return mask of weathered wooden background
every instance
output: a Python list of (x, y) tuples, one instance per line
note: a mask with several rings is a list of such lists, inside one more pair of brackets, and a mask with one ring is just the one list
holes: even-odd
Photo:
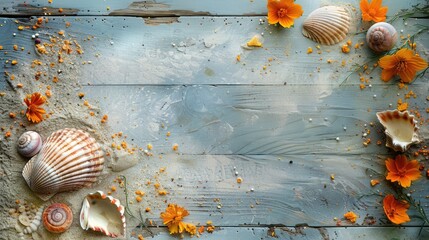
[[(54, 0), (50, 5), (47, 0), (3, 0), (0, 4), (0, 45), (9, 50), (15, 44), (32, 49), (31, 31), (17, 32), (15, 20), (25, 23), (47, 14), (49, 21), (40, 31), (42, 39), (61, 30), (79, 40), (85, 52), (78, 61), (80, 90), (86, 93), (85, 98), (97, 103), (101, 111), (109, 115), (109, 126), (116, 132), (121, 131), (138, 146), (153, 145), (156, 157), (140, 160), (138, 164), (122, 173), (128, 176), (128, 182), (144, 182), (148, 178), (140, 174), (142, 167), (156, 171), (161, 167), (167, 167), (164, 186), (169, 192), (169, 196), (150, 199), (153, 210), (144, 216), (159, 222), (159, 213), (165, 209), (164, 200), (185, 206), (191, 214), (186, 221), (203, 224), (210, 219), (219, 229), (212, 234), (203, 234), (201, 239), (269, 239), (272, 230), (281, 239), (429, 239), (429, 226), (423, 226), (415, 210), (409, 210), (412, 221), (400, 227), (390, 224), (384, 215), (381, 201), (384, 195), (393, 191), (384, 178), (385, 171), (384, 160), (396, 154), (375, 142), (385, 139), (375, 116), (376, 112), (395, 108), (398, 100), (411, 90), (418, 96), (407, 100), (411, 109), (419, 109), (426, 120), (429, 92), (428, 75), (416, 80), (405, 89), (399, 89), (396, 81), (381, 82), (379, 68), (373, 71), (365, 89), (360, 90), (359, 75), (350, 73), (355, 63), (361, 64), (374, 56), (365, 46), (345, 54), (340, 51), (341, 44), (321, 47), (321, 54), (317, 54), (317, 44), (301, 36), (301, 24), (312, 10), (327, 4), (343, 5), (359, 16), (359, 1), (327, 1), (301, 0), (296, 2), (303, 6), (304, 16), (296, 20), (294, 28), (284, 29), (266, 24), (266, 0), (173, 0), (133, 2), (128, 0), (82, 1)], [(424, 18), (397, 19), (393, 24), (404, 36), (416, 33), (421, 25), (429, 26), (429, 19)], [(412, 185), (413, 195), (429, 213), (428, 180), (423, 177)], [(425, 1), (395, 1), (386, 1), (390, 17), (400, 10)], [(422, 58), (428, 59), (429, 35), (427, 31), (415, 37)], [(34, 56), (11, 51), (6, 56), (0, 53), (2, 63), (13, 58), (29, 66)], [(241, 47), (256, 33), (264, 36), (263, 48), (248, 50)], [(355, 211), (360, 217), (355, 225), (345, 221), (339, 227), (334, 218), (340, 219), (348, 211)], [(421, 127), (422, 145), (428, 144), (429, 130), (426, 122)], [(364, 41), (364, 34), (349, 34), (354, 44)], [(170, 239), (168, 231), (164, 229), (152, 239)], [(371, 144), (365, 147), (363, 133), (370, 129)], [(0, 71), (12, 71), (10, 64), (1, 64)], [(372, 188), (369, 181), (376, 178), (383, 182)], [(170, 150), (175, 142), (179, 145), (179, 155)], [(360, 31), (360, 21), (357, 17), (353, 32)], [(0, 81), (0, 90), (9, 88), (5, 81)], [(240, 185), (236, 181), (236, 171), (243, 181)], [(425, 166), (429, 167), (427, 159), (419, 158)], [(367, 224), (371, 218), (377, 220), (373, 226)], [(314, 53), (307, 54), (307, 47), (313, 47)], [(241, 55), (241, 62), (236, 61), (236, 55)], [(136, 226), (129, 225), (128, 232)], [(68, 29), (65, 22), (72, 23)], [(172, 135), (166, 139), (168, 130)]]

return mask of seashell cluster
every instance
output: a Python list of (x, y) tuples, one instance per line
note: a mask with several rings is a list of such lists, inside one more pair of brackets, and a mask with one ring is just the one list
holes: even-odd
[(17, 149), (19, 154), (25, 157), (32, 157), (38, 153), (42, 147), (42, 139), (40, 135), (37, 132), (33, 131), (29, 131), (25, 132), (19, 137), (18, 142)]
[(92, 229), (92, 230), (101, 232), (108, 236), (113, 237), (125, 236), (126, 219), (124, 214), (125, 210), (123, 206), (121, 205), (119, 200), (107, 195), (101, 191), (96, 191), (98, 192), (88, 194), (84, 199), (80, 215), (80, 223), (81, 227), (85, 230)]
[(67, 205), (63, 203), (53, 203), (53, 204), (47, 207), (43, 212), (43, 223), (45, 227), (49, 232), (56, 233), (61, 233), (66, 231), (71, 226), (73, 219), (73, 214), (71, 208)]
[(380, 23), (376, 23), (369, 28), (367, 32), (366, 39), (368, 46), (374, 51), (378, 53), (388, 51), (392, 49), (396, 43), (397, 42), (398, 36), (396, 29), (390, 24), (385, 22), (378, 22)]
[(39, 154), (35, 156), (25, 165), (22, 173), (24, 178), (31, 190), (35, 192), (43, 200), (47, 200), (55, 194), (60, 192), (76, 190), (83, 187), (88, 186), (95, 182), (103, 170), (104, 160), (104, 154), (96, 140), (87, 133), (81, 130), (65, 128), (57, 131), (51, 134), (45, 142)]
[[(18, 222), (15, 226), (16, 231), (17, 229), (18, 235), (21, 239), (25, 239), (24, 236), (26, 234), (31, 234), (35, 232), (40, 225), (41, 223), (41, 219), (43, 208), (42, 206), (35, 214), (33, 219), (31, 220), (30, 221), (30, 216), (25, 212), (21, 213), (18, 218)], [(25, 227), (23, 230), (20, 224), (21, 224)]]
[(306, 20), (304, 21), (302, 30), (302, 34), (306, 37), (312, 40), (321, 44), (328, 45), (332, 45), (337, 43), (345, 39), (350, 28), (351, 23), (351, 19), (350, 14), (344, 7), (334, 6), (326, 6), (317, 9), (310, 13)]
[(412, 115), (407, 111), (401, 112), (397, 110), (389, 110), (387, 111), (379, 112), (376, 114), (379, 121), (385, 128), (386, 140), (386, 146), (396, 151), (404, 152), (413, 144), (420, 142), (417, 131), (418, 130), (417, 123), (413, 115)]

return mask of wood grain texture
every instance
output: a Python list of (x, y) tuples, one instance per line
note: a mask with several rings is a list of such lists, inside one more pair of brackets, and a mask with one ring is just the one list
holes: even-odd
[[(259, 17), (181, 17), (176, 22), (169, 17), (163, 20), (174, 23), (157, 25), (160, 21), (155, 22), (136, 18), (120, 18), (112, 17), (102, 18), (84, 17), (80, 18), (54, 17), (46, 25), (46, 30), (41, 28), (41, 39), (46, 42), (52, 33), (64, 31), (67, 38), (74, 38), (82, 42), (91, 37), (84, 47), (85, 54), (80, 62), (74, 63), (81, 65), (81, 83), (94, 85), (105, 84), (115, 85), (136, 84), (160, 84), (169, 85), (192, 84), (251, 84), (255, 85), (286, 84), (330, 84), (334, 86), (342, 84), (361, 84), (358, 74), (349, 74), (356, 68), (354, 64), (362, 64), (370, 58), (377, 58), (364, 46), (347, 54), (342, 53), (340, 48), (341, 44), (332, 46), (321, 46), (321, 54), (317, 53), (317, 44), (303, 37), (299, 27), (287, 30), (282, 30), (266, 24), (259, 24)], [(34, 57), (32, 36), (36, 31), (17, 31), (18, 24), (9, 19), (3, 19), (3, 25), (0, 29), (3, 37), (0, 43), (9, 54), (0, 57), (5, 60), (14, 58), (21, 60)], [(429, 25), (429, 19), (409, 19), (406, 27), (400, 19), (395, 24), (399, 30), (403, 30), (403, 36), (416, 34), (419, 25)], [(249, 50), (242, 47), (253, 35), (264, 33), (264, 48)], [(384, 85), (395, 84), (394, 80), (388, 83), (380, 81), (380, 70), (378, 67), (368, 78), (366, 85)], [(421, 48), (428, 48), (429, 35), (426, 31), (416, 37), (416, 43)], [(17, 44), (31, 50), (29, 55), (21, 54), (11, 51), (13, 44)], [(349, 35), (354, 44), (364, 42), (364, 33), (354, 36)], [(29, 22), (18, 23), (28, 26), (34, 24), (35, 18)], [(312, 47), (315, 53), (307, 54), (307, 47)], [(70, 22), (73, 26), (66, 29), (65, 22)], [(242, 57), (239, 63), (236, 59), (237, 54)], [(11, 33), (16, 33), (19, 37), (13, 37)], [(84, 64), (89, 61), (93, 64)], [(345, 66), (341, 65), (345, 60)]]
[[(153, 145), (153, 157), (139, 155), (135, 166), (117, 174), (106, 175), (92, 190), (109, 189), (118, 174), (127, 176), (131, 193), (138, 189), (146, 192), (143, 203), (138, 204), (132, 199), (131, 210), (135, 212), (149, 206), (152, 210), (144, 216), (161, 226), (159, 215), (169, 202), (185, 206), (192, 213), (185, 221), (202, 224), (209, 220), (221, 228), (212, 235), (206, 233), (201, 239), (270, 239), (273, 231), (281, 239), (425, 239), (429, 237), (427, 225), (420, 233), (422, 221), (414, 209), (409, 210), (412, 221), (399, 228), (394, 226), (386, 219), (381, 203), (384, 195), (393, 192), (392, 184), (384, 180), (386, 172), (384, 161), (387, 157), (394, 157), (395, 153), (385, 147), (383, 130), (375, 116), (375, 112), (395, 108), (399, 98), (408, 102), (409, 108), (421, 112), (420, 133), (423, 143), (409, 150), (408, 157), (428, 142), (428, 74), (416, 80), (406, 88), (399, 89), (396, 80), (386, 83), (379, 80), (379, 68), (370, 74), (363, 90), (359, 89), (361, 82), (357, 74), (349, 75), (354, 63), (361, 64), (368, 58), (376, 57), (365, 46), (346, 54), (341, 53), (340, 46), (350, 38), (354, 44), (364, 41), (364, 34), (354, 35), (360, 27), (356, 25), (346, 41), (334, 46), (321, 46), (321, 54), (317, 53), (317, 44), (303, 37), (300, 28), (306, 16), (297, 20), (294, 29), (282, 29), (259, 22), (267, 14), (265, 1), (195, 1), (190, 0), (157, 2), (105, 1), (96, 4), (89, 1), (54, 1), (51, 5), (45, 0), (33, 0), (26, 3), (8, 0), (1, 3), (0, 15), (19, 16), (42, 15), (46, 12), (55, 15), (91, 15), (95, 16), (53, 17), (40, 30), (17, 31), (18, 25), (33, 26), (35, 18), (1, 18), (0, 45), (5, 47), (0, 52), (0, 72), (28, 69), (32, 60), (41, 58), (47, 68), (52, 55), (36, 56), (31, 35), (38, 33), (43, 42), (63, 29), (66, 38), (77, 39), (86, 53), (51, 70), (49, 74), (70, 66), (79, 77), (75, 94), (84, 91), (86, 100), (98, 107), (88, 110), (88, 118), (100, 118), (104, 113), (109, 116), (108, 125), (116, 132), (123, 132), (131, 146), (144, 148), (149, 143)], [(429, 212), (427, 179), (421, 178), (407, 191)], [(393, 25), (405, 35), (415, 33), (421, 25), (429, 26), (429, 19), (397, 20)], [(263, 33), (264, 48), (249, 50), (242, 47), (252, 36)], [(389, 15), (421, 1), (398, 1), (389, 2)], [(416, 42), (426, 60), (429, 36), (427, 31), (416, 37)], [(68, 199), (77, 203), (90, 188), (57, 196), (56, 200)], [(306, 15), (326, 1), (301, 1)], [(354, 211), (360, 216), (354, 225), (342, 218), (346, 211)], [(4, 81), (0, 81), (0, 88), (22, 92), (5, 76)], [(152, 228), (158, 234), (152, 239), (172, 239), (165, 228)], [(157, 181), (169, 194), (160, 197), (153, 185)], [(127, 230), (139, 232), (136, 221), (130, 220)], [(33, 77), (35, 69), (16, 78)], [(370, 179), (378, 179), (382, 183), (372, 188)], [(37, 84), (52, 84), (51, 80), (42, 78)], [(419, 160), (428, 168), (427, 157), (419, 156)], [(119, 190), (113, 194), (123, 200), (125, 195)], [(12, 51), (15, 44), (27, 50)], [(52, 88), (52, 94), (62, 93), (60, 89)], [(405, 98), (411, 90), (417, 97)], [(9, 64), (14, 58), (20, 63), (15, 66)], [(156, 18), (121, 17), (128, 16), (151, 16)], [(312, 47), (315, 53), (307, 54), (307, 47)], [(369, 137), (372, 142), (367, 146), (362, 145)], [(54, 114), (50, 118), (59, 121), (61, 117)], [(178, 144), (178, 152), (172, 150), (173, 144)], [(61, 80), (68, 81), (65, 70)], [(242, 177), (243, 183), (237, 183), (237, 177)], [(239, 63), (236, 59), (237, 54), (242, 57)], [(351, 3), (357, 7), (358, 0)], [(59, 7), (66, 10), (60, 14)], [(329, 1), (336, 4), (344, 1)], [(344, 59), (346, 66), (340, 66)]]
[[(106, 0), (100, 3), (96, 2), (81, 0), (67, 1), (69, 0), (55, 0), (50, 4), (45, 0), (30, 0), (26, 1), (4, 0), (0, 3), (0, 15), (18, 15), (22, 16), (43, 15), (47, 14), (52, 15), (110, 15), (155, 17), (159, 16), (220, 15), (232, 15), (236, 16), (243, 15), (266, 15), (266, 0), (219, 0), (215, 3), (211, 0), (201, 0), (197, 1), (191, 0), (172, 0), (156, 1), (150, 0), (144, 1), (122, 0)], [(303, 7), (304, 15), (308, 15), (312, 11), (317, 8), (328, 4), (358, 6), (359, 1), (355, 0), (351, 1), (332, 0), (328, 1), (320, 0), (300, 0), (299, 2)], [(399, 0), (389, 1), (389, 10), (388, 14), (392, 15), (401, 9), (410, 7), (413, 5), (425, 2), (420, 0), (403, 1)], [(59, 12), (59, 8), (74, 10)]]
[[(424, 228), (421, 234), (419, 234), (420, 228), (411, 228), (375, 227), (356, 228), (352, 227), (344, 228), (339, 227), (333, 228), (314, 228), (302, 226), (303, 227), (291, 228), (284, 227), (280, 228), (242, 227), (238, 228), (234, 227), (221, 227), (219, 231), (209, 234), (206, 233), (200, 237), (200, 239), (215, 240), (222, 238), (223, 239), (255, 239), (259, 240), (272, 239), (317, 240), (335, 240), (354, 239), (367, 240), (382, 239), (421, 240), (426, 239), (429, 237), (427, 228)], [(157, 240), (162, 239), (176, 239), (174, 236), (168, 235), (168, 233), (163, 232), (153, 238), (148, 235), (147, 239), (153, 239)]]

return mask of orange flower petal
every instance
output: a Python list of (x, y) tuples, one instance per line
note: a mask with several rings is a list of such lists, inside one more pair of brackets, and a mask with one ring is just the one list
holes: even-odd
[(291, 19), (295, 19), (301, 17), (303, 13), (302, 7), (301, 6), (297, 4), (294, 4), (288, 8), (288, 17), (293, 18)]
[(387, 70), (382, 70), (381, 77), (382, 80), (386, 82), (392, 79), (392, 76), (393, 78), (396, 74), (397, 73), (393, 70), (389, 70), (385, 69)]
[(382, 0), (372, 0), (370, 4), (369, 5), (370, 8), (374, 9), (378, 9), (380, 8), (382, 4)]
[(286, 17), (281, 18), (279, 20), (279, 24), (285, 28), (289, 28), (294, 24), (294, 20), (292, 18)]
[(406, 213), (409, 207), (409, 204), (405, 202), (397, 201), (391, 193), (384, 198), (383, 203), (383, 208), (386, 215), (391, 222), (397, 224), (401, 224), (410, 221), (410, 219), (407, 213)]
[(269, 11), (268, 14), (268, 23), (271, 24), (275, 24), (279, 22), (279, 17), (278, 19), (277, 12), (275, 11)]
[(390, 69), (395, 68), (397, 63), (397, 59), (396, 56), (392, 55), (387, 55), (379, 59), (379, 66), (383, 69)]

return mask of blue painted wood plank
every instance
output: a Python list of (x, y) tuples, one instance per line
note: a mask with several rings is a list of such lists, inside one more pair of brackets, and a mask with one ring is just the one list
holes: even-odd
[[(50, 3), (46, 0), (30, 0), (26, 1), (22, 0), (18, 1), (14, 0), (3, 0), (0, 4), (0, 15), (43, 15), (47, 14), (52, 15), (92, 15), (147, 16), (177, 16), (226, 15), (258, 15), (265, 16), (267, 11), (265, 0), (220, 0), (216, 1), (208, 0), (201, 0), (197, 1), (189, 0), (138, 1), (128, 0), (108, 0), (96, 2), (92, 1), (78, 0), (71, 1), (65, 0), (55, 0)], [(347, 1), (335, 0), (327, 2), (320, 0), (301, 0), (296, 2), (303, 6), (304, 15), (308, 15), (312, 11), (321, 6), (329, 4), (336, 5), (347, 5), (359, 9), (359, 1), (351, 0)], [(392, 15), (401, 9), (410, 7), (419, 3), (424, 4), (424, 0), (417, 0), (407, 1), (395, 0), (385, 3), (389, 8), (388, 15)], [(63, 13), (58, 11), (59, 7), (63, 9)]]

